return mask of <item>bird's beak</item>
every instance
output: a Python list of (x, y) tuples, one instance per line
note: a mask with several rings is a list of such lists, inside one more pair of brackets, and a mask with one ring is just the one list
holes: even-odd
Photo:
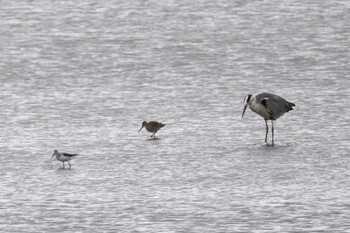
[(54, 153), (51, 158), (52, 159), (54, 157), (55, 153)]
[(244, 107), (242, 114), (242, 117), (240, 118), (243, 118), (245, 112), (247, 107), (247, 103)]
[(142, 126), (138, 132), (139, 133), (142, 129), (144, 126), (143, 124)]

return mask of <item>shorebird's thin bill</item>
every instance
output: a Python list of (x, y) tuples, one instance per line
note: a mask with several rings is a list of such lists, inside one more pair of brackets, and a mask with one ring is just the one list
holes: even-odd
[(138, 132), (139, 133), (142, 129), (144, 126), (143, 124), (142, 126)]
[(242, 119), (247, 108), (247, 103), (244, 107), (242, 114), (242, 118), (241, 116)]

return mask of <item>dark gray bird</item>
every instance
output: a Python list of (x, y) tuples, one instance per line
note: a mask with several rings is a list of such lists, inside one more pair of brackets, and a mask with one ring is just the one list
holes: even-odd
[(294, 103), (289, 102), (283, 98), (279, 96), (273, 94), (267, 93), (262, 93), (255, 96), (251, 95), (247, 95), (244, 100), (245, 104), (242, 115), (242, 119), (248, 105), (252, 111), (258, 114), (264, 118), (266, 126), (266, 130), (265, 141), (267, 144), (268, 126), (267, 120), (271, 120), (272, 128), (272, 144), (274, 144), (274, 130), (273, 121), (277, 119), (285, 113), (293, 110)]
[(160, 130), (163, 126), (164, 128), (165, 124), (155, 121), (151, 121), (147, 122), (148, 121), (143, 121), (142, 126), (139, 131), (140, 132), (144, 126), (146, 129), (146, 130), (154, 134), (151, 135), (151, 137), (154, 137), (155, 140), (155, 135), (159, 129)]
[(69, 165), (69, 169), (71, 169), (71, 164), (69, 162), (71, 159), (78, 155), (78, 154), (62, 153), (61, 153), (56, 150), (54, 150), (54, 152), (51, 158), (51, 159), (55, 156), (57, 160), (61, 161), (63, 164), (63, 168), (64, 170), (65, 166), (64, 162), (67, 162)]

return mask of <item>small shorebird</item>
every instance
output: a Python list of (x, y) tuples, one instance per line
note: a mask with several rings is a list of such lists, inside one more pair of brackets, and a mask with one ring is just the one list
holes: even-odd
[(78, 154), (61, 153), (56, 150), (54, 150), (54, 152), (51, 158), (51, 159), (55, 156), (57, 157), (55, 158), (63, 163), (63, 170), (65, 167), (64, 162), (68, 162), (70, 170), (71, 168), (71, 164), (69, 162), (72, 158), (78, 155)]
[(139, 131), (140, 132), (144, 126), (146, 129), (146, 130), (152, 133), (154, 133), (150, 136), (153, 137), (155, 138), (155, 134), (156, 134), (158, 130), (165, 126), (166, 125), (155, 121), (146, 122), (148, 121), (143, 121), (142, 126)]
[(246, 110), (247, 106), (254, 112), (258, 114), (264, 118), (266, 127), (265, 141), (267, 144), (268, 127), (267, 120), (271, 120), (272, 128), (272, 145), (274, 145), (274, 128), (273, 121), (277, 119), (285, 113), (291, 111), (295, 105), (294, 103), (290, 102), (279, 96), (269, 93), (262, 93), (255, 96), (251, 95), (247, 95), (244, 100), (245, 104), (242, 115), (242, 119)]

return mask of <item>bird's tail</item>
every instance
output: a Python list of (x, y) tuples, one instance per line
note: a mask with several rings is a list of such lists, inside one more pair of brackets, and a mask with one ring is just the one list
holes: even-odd
[(289, 111), (294, 109), (292, 108), (296, 105), (294, 103), (288, 102)]

